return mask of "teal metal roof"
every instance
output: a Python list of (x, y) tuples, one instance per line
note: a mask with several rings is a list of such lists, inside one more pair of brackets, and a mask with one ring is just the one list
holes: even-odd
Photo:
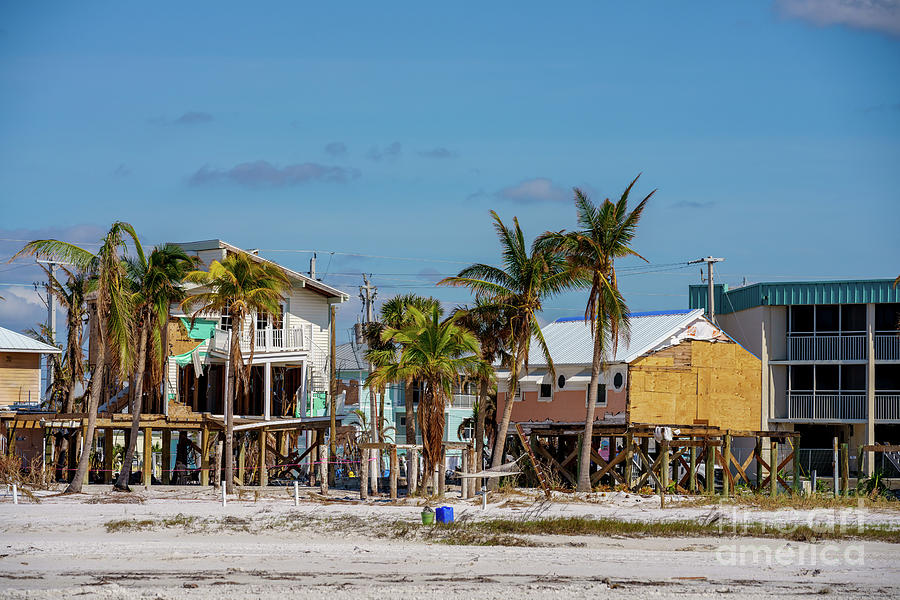
[[(727, 286), (719, 284), (714, 291), (716, 313), (725, 314), (760, 306), (778, 306), (828, 304), (900, 303), (900, 286), (894, 288), (892, 279), (875, 279), (871, 280), (859, 280), (758, 283), (729, 290)], [(706, 309), (708, 292), (706, 285), (689, 285), (689, 307)]]

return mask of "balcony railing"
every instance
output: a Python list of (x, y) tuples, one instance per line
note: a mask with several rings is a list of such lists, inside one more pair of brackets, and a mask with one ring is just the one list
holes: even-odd
[(900, 421), (900, 392), (894, 392), (892, 393), (876, 393), (875, 398), (875, 421)]
[(900, 335), (895, 334), (876, 334), (874, 339), (876, 360), (889, 360), (900, 361)]
[(862, 393), (795, 393), (789, 393), (788, 404), (788, 418), (797, 420), (818, 421), (857, 421), (866, 419), (866, 395)]
[(788, 335), (788, 360), (830, 361), (851, 360), (865, 360), (867, 356), (866, 335)]
[(473, 408), (477, 401), (477, 395), (471, 394), (453, 394), (452, 401), (453, 402), (448, 405), (453, 408)]
[[(255, 352), (302, 351), (309, 351), (311, 345), (312, 325), (307, 325), (300, 327), (294, 327), (287, 329), (260, 329), (255, 332)], [(230, 349), (232, 332), (216, 329), (210, 341), (210, 349), (227, 354)], [(242, 354), (250, 353), (250, 333), (245, 331), (240, 341)]]

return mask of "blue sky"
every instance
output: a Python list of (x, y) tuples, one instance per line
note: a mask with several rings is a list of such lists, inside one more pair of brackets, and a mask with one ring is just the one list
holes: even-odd
[[(341, 312), (342, 329), (360, 314), (356, 293), (363, 271), (372, 273), (381, 299), (405, 290), (434, 294), (451, 304), (467, 301), (466, 292), (432, 288), (433, 280), (474, 261), (497, 262), (498, 248), (488, 213), (493, 208), (506, 220), (518, 216), (528, 235), (574, 226), (571, 187), (580, 185), (597, 200), (616, 195), (640, 172), (639, 195), (657, 189), (634, 245), (652, 264), (667, 265), (710, 254), (727, 257), (718, 269), (724, 282), (897, 276), (900, 170), (900, 7), (896, 0), (782, 0), (730, 2), (650, 3), (349, 3), (325, 7), (299, 3), (5, 3), (0, 8), (0, 255), (5, 260), (27, 239), (51, 236), (90, 243), (115, 219), (131, 221), (147, 243), (222, 238), (304, 271), (310, 254), (272, 250), (319, 250), (319, 273), (355, 297)], [(623, 276), (622, 285), (634, 311), (686, 306), (686, 285), (699, 282), (698, 268)], [(12, 285), (40, 279), (33, 266), (0, 264), (0, 324), (19, 330), (44, 314), (31, 289)], [(547, 320), (583, 313), (583, 296), (571, 294), (548, 301)], [(330, 251), (415, 259), (375, 259)]]

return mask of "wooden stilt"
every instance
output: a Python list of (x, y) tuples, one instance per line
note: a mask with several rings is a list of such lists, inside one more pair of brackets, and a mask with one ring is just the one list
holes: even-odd
[[(469, 459), (469, 473), (473, 474), (477, 472), (476, 452), (474, 445), (468, 449)], [(467, 478), (467, 481), (469, 489), (468, 496), (470, 499), (475, 497), (476, 491), (476, 478)]]
[(171, 464), (171, 429), (162, 429), (162, 447), (161, 480), (164, 485), (170, 484), (172, 479), (171, 474), (172, 465)]
[(418, 453), (417, 449), (407, 449), (407, 474), (408, 494), (411, 495), (416, 494), (418, 490), (418, 473), (419, 469), (418, 462)]
[(689, 450), (690, 454), (689, 473), (689, 478), (688, 483), (690, 492), (693, 494), (697, 492), (697, 479), (696, 475), (697, 467), (697, 447), (692, 445)]
[[(223, 441), (220, 440), (215, 443), (216, 452), (215, 450), (215, 456), (212, 482), (214, 487), (217, 487), (221, 485), (222, 475), (222, 466), (224, 445)], [(218, 435), (214, 438), (218, 440)]]
[(329, 454), (329, 446), (326, 444), (321, 444), (320, 449), (319, 472), (320, 494), (327, 495), (329, 487), (328, 486), (328, 476)]
[[(460, 477), (461, 497), (463, 499), (468, 499), (468, 479), (464, 477)], [(468, 472), (468, 453), (466, 449), (462, 449), (462, 465), (461, 470), (464, 474)]]
[[(87, 439), (87, 426), (85, 418), (81, 433), (82, 447), (82, 451), (86, 448), (89, 452), (92, 447), (93, 445), (93, 439)], [(83, 481), (83, 485), (87, 485), (89, 483), (90, 467), (85, 472)]]
[(238, 485), (246, 485), (246, 445), (242, 438), (238, 446), (237, 475)]
[(268, 433), (265, 427), (259, 430), (259, 479), (258, 479), (260, 488), (268, 486), (267, 452), (267, 443)]
[(436, 486), (435, 486), (437, 494), (442, 497), (446, 494), (446, 479), (444, 475), (446, 468), (446, 448), (442, 447), (440, 454), (440, 464), (435, 466)]
[(369, 452), (367, 449), (361, 449), (360, 452), (361, 459), (359, 472), (360, 492), (360, 498), (364, 500), (368, 498), (369, 478), (369, 460), (368, 462)]
[(142, 471), (143, 485), (149, 488), (152, 483), (152, 467), (153, 463), (152, 454), (152, 428), (143, 428), (143, 466)]
[(114, 443), (113, 445), (114, 430), (108, 428), (104, 430), (104, 469), (103, 480), (107, 485), (112, 483), (114, 464)]
[(846, 442), (841, 445), (841, 494), (846, 497), (849, 496), (849, 446)]
[(754, 453), (756, 458), (756, 486), (757, 492), (761, 490), (763, 478), (762, 477), (762, 465), (759, 459), (762, 457), (762, 438), (757, 437), (754, 449)]
[(633, 481), (634, 444), (633, 433), (629, 430), (626, 435), (625, 440), (625, 451), (626, 455), (625, 459), (624, 474), (626, 489), (630, 491), (632, 489)]
[(204, 426), (201, 430), (200, 449), (201, 457), (200, 486), (209, 486), (209, 474), (210, 470), (209, 455), (209, 429)]
[(398, 478), (399, 464), (396, 445), (391, 445), (389, 452), (390, 462), (390, 497), (392, 500), (396, 500), (398, 496)]
[(777, 496), (778, 476), (778, 443), (776, 439), (770, 439), (770, 494), (773, 498)]
[[(711, 495), (715, 493), (715, 480), (714, 476), (715, 458), (716, 447), (709, 443), (707, 443), (705, 454), (705, 465), (706, 493)], [(710, 441), (708, 437), (706, 442)]]
[[(792, 437), (793, 447), (793, 494), (798, 495), (801, 489), (800, 483), (801, 475), (801, 467), (799, 449), (799, 436)], [(858, 455), (858, 460), (862, 460), (862, 448)]]

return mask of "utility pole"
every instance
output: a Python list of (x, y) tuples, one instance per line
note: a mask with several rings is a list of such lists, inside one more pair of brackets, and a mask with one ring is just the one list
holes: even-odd
[[(51, 344), (56, 345), (57, 322), (56, 317), (55, 298), (51, 288), (55, 279), (55, 274), (57, 265), (70, 265), (70, 263), (66, 263), (50, 260), (38, 259), (36, 262), (43, 265), (47, 265), (48, 279), (46, 287), (48, 313), (47, 324), (51, 337)], [(53, 385), (53, 372), (50, 366), (50, 358), (48, 354), (47, 361), (47, 390)]]
[[(360, 293), (360, 298), (363, 302), (366, 316), (366, 325), (374, 321), (374, 311), (373, 306), (374, 300), (377, 295), (377, 287), (370, 284), (367, 275), (363, 274), (364, 285), (359, 287)], [(376, 401), (375, 397), (370, 386), (368, 390), (370, 405), (370, 436), (372, 442), (379, 442), (378, 431)], [(376, 457), (380, 456), (380, 451), (374, 450), (370, 454), (372, 463), (369, 467), (370, 483), (373, 494), (377, 492), (377, 488), (378, 478), (380, 474)], [(370, 362), (368, 368), (368, 372), (372, 373), (372, 366)], [(364, 455), (361, 460), (367, 460)], [(360, 485), (364, 485), (363, 481)]]
[(330, 445), (329, 460), (330, 462), (328, 471), (329, 483), (334, 486), (335, 476), (335, 471), (336, 451), (337, 447), (336, 440), (336, 368), (335, 364), (336, 358), (336, 343), (335, 339), (336, 329), (335, 321), (336, 317), (336, 309), (334, 305), (330, 306), (330, 345), (329, 378), (330, 414)]
[(708, 308), (707, 313), (711, 322), (715, 323), (714, 288), (713, 264), (715, 263), (724, 261), (726, 259), (709, 256), (707, 257), (691, 261), (687, 264), (696, 264), (705, 262), (707, 265), (708, 302)]

